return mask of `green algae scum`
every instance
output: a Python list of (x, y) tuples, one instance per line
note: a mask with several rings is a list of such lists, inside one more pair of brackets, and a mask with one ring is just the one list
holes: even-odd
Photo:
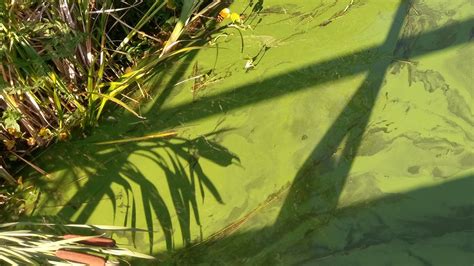
[[(474, 261), (474, 212), (472, 192), (474, 185), (474, 128), (473, 105), (474, 5), (471, 0), (417, 0), (413, 1), (379, 0), (267, 0), (257, 1), (255, 16), (242, 19), (250, 28), (229, 30), (229, 34), (218, 39), (218, 48), (212, 45), (192, 53), (174, 65), (166, 65), (162, 75), (152, 80), (153, 97), (139, 108), (146, 121), (117, 111), (88, 138), (58, 144), (46, 151), (35, 161), (51, 178), (39, 177), (37, 172), (27, 173), (38, 187), (29, 203), (27, 220), (125, 226), (144, 230), (113, 234), (117, 243), (132, 250), (153, 254), (159, 261), (149, 262), (138, 260), (131, 264), (222, 265), (472, 265)], [(229, 9), (239, 13), (248, 5), (247, 1), (236, 1)], [(153, 138), (157, 132), (176, 132), (165, 138)], [(113, 142), (136, 137), (139, 141)]]

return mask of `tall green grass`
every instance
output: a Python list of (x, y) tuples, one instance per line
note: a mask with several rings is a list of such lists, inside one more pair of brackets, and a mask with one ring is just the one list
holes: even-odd
[(25, 156), (39, 147), (44, 147), (55, 141), (69, 139), (73, 128), (90, 128), (97, 125), (105, 109), (114, 105), (123, 108), (141, 119), (143, 115), (129, 105), (128, 96), (140, 90), (144, 80), (155, 75), (159, 65), (201, 47), (209, 37), (213, 28), (205, 25), (216, 25), (216, 18), (219, 11), (231, 1), (187, 0), (130, 1), (110, 0), (7, 0), (0, 2), (0, 107), (1, 116), (0, 137), (2, 144), (0, 160), (0, 177), (12, 185), (18, 181), (9, 172), (14, 161), (30, 164)]

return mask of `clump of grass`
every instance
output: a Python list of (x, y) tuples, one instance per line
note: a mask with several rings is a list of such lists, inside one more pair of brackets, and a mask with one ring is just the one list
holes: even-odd
[[(119, 231), (126, 231), (133, 230), (125, 227), (71, 224), (67, 225), (24, 223), (10, 223), (6, 224), (0, 224), (0, 262), (16, 265), (71, 265), (71, 260), (77, 262), (81, 261), (85, 263), (92, 260), (98, 263), (93, 265), (105, 265), (106, 261), (118, 263), (120, 259), (124, 259), (128, 257), (133, 257), (145, 259), (155, 259), (154, 257), (136, 252), (123, 248), (117, 247), (113, 239), (104, 237), (106, 232), (110, 234)], [(88, 230), (91, 236), (72, 235), (59, 233), (61, 228), (73, 228), (77, 229)], [(21, 226), (37, 227), (37, 230), (28, 230), (11, 228)]]
[(25, 211), (24, 206), (25, 201), (22, 199), (24, 198), (22, 186), (12, 187), (14, 186), (9, 186), (8, 188), (0, 187), (0, 223), (8, 221), (13, 221), (18, 220)]
[(129, 2), (117, 0), (12, 0), (0, 2), (0, 111), (1, 115), (0, 132), (0, 177), (12, 185), (18, 182), (9, 172), (15, 162), (33, 165), (24, 157), (39, 147), (44, 147), (55, 141), (69, 139), (73, 128), (85, 129), (96, 126), (109, 102), (119, 106), (140, 118), (144, 118), (125, 100), (136, 91), (143, 92), (140, 84), (156, 74), (157, 66), (195, 49), (199, 49), (210, 37), (217, 24), (216, 20), (219, 10), (228, 5), (230, 1), (216, 0), (174, 0)]

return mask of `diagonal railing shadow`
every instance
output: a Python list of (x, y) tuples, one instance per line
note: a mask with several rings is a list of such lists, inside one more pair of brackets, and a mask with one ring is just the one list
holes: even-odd
[[(177, 265), (200, 265), (205, 263), (215, 265), (387, 265), (396, 261), (401, 265), (430, 265), (434, 263), (417, 263), (433, 260), (438, 263), (441, 256), (446, 260), (442, 265), (464, 265), (472, 261), (472, 249), (466, 248), (472, 240), (474, 232), (472, 201), (469, 191), (474, 184), (474, 175), (468, 174), (437, 185), (419, 188), (407, 192), (391, 194), (342, 207), (329, 213), (300, 213), (298, 223), (279, 223), (257, 230), (243, 230), (203, 243), (179, 253), (172, 260)], [(433, 246), (437, 246), (438, 254), (433, 254)], [(266, 214), (260, 214), (252, 222), (261, 218)], [(455, 256), (445, 256), (448, 254), (458, 254)], [(419, 248), (425, 246), (425, 250)]]
[[(180, 104), (173, 107), (159, 110), (159, 115), (158, 119), (162, 128), (168, 128), (201, 119), (206, 117), (240, 108), (304, 90), (336, 80), (350, 77), (370, 70), (380, 59), (381, 55), (386, 55), (385, 61), (390, 61), (417, 57), (433, 53), (440, 50), (460, 45), (470, 41), (470, 36), (456, 36), (451, 43), (437, 45), (433, 43), (428, 49), (418, 49), (407, 51), (402, 55), (393, 55), (393, 51), (385, 44), (369, 47), (365, 49), (324, 61), (299, 67), (298, 69), (267, 78), (265, 80), (246, 84), (212, 96), (203, 97), (197, 102)], [(459, 28), (465, 28), (468, 32), (474, 23), (474, 18), (461, 22), (453, 23), (442, 28), (414, 36), (408, 36), (400, 39), (396, 36), (388, 36), (393, 45), (401, 45), (409, 43), (414, 43), (421, 40), (435, 40), (448, 33), (459, 32)], [(151, 113), (156, 112), (161, 106), (157, 105), (151, 109)], [(303, 80), (306, 82), (295, 82), (295, 80)], [(265, 93), (258, 91), (264, 89)]]
[[(289, 216), (287, 212), (293, 212), (294, 208), (289, 203), (295, 198), (297, 193), (305, 193), (301, 190), (310, 190), (306, 193), (312, 193), (321, 189), (313, 186), (316, 182), (310, 179), (317, 179), (326, 172), (317, 170), (321, 164), (331, 164), (330, 169), (338, 169), (337, 180), (330, 181), (333, 185), (323, 192), (325, 196), (318, 204), (318, 212), (328, 212), (336, 209), (337, 203), (348, 176), (361, 143), (363, 135), (366, 129), (379, 92), (382, 88), (385, 75), (389, 68), (392, 62), (392, 58), (384, 58), (371, 66), (365, 79), (342, 111), (303, 164), (295, 177), (284, 205), (283, 205), (278, 219), (275, 223), (280, 223)], [(394, 20), (386, 38), (380, 49), (395, 52), (397, 41), (407, 14), (409, 5), (406, 3), (401, 3), (394, 17)], [(332, 157), (340, 146), (343, 146), (342, 153), (337, 161)], [(307, 182), (303, 187), (299, 184)]]

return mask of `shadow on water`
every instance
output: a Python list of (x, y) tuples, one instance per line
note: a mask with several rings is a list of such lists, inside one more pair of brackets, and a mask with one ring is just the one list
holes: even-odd
[[(146, 140), (118, 145), (97, 145), (92, 149), (85, 147), (76, 147), (75, 154), (60, 160), (69, 160), (75, 162), (62, 170), (70, 172), (63, 173), (64, 181), (74, 180), (73, 183), (63, 184), (57, 183), (53, 186), (45, 179), (43, 185), (38, 181), (38, 186), (42, 187), (42, 193), (48, 197), (42, 201), (43, 208), (51, 205), (60, 203), (56, 218), (63, 222), (86, 223), (102, 200), (110, 200), (115, 218), (118, 211), (125, 213), (122, 224), (128, 227), (137, 228), (137, 220), (142, 217), (137, 215), (137, 207), (141, 204), (146, 222), (150, 244), (150, 253), (153, 247), (154, 232), (160, 232), (158, 228), (154, 228), (154, 218), (158, 221), (168, 248), (172, 250), (174, 242), (172, 216), (177, 215), (183, 243), (188, 244), (192, 241), (190, 227), (193, 217), (196, 224), (201, 226), (198, 205), (199, 198), (204, 201), (207, 191), (214, 200), (223, 203), (222, 197), (213, 183), (200, 164), (200, 160), (204, 159), (222, 167), (228, 166), (239, 161), (238, 157), (224, 147), (212, 141), (212, 137), (223, 132), (217, 131), (192, 139), (187, 139), (176, 137), (165, 139)], [(156, 181), (165, 178), (168, 190), (173, 203), (174, 215), (163, 199), (163, 188), (158, 189)], [(56, 186), (67, 187), (76, 185), (77, 191), (72, 196), (62, 195)], [(144, 171), (148, 172), (152, 171), (157, 173), (155, 177), (149, 174), (145, 176)], [(131, 185), (137, 185), (140, 192), (137, 196), (137, 189), (133, 189)], [(56, 165), (51, 165), (49, 169), (54, 169)], [(134, 163), (141, 162), (140, 167)], [(79, 158), (84, 155), (87, 159)], [(129, 159), (132, 154), (134, 160)]]
[[(471, 36), (454, 36), (449, 43), (438, 44), (432, 41), (454, 32), (471, 31), (474, 19), (448, 25), (440, 29), (414, 36), (399, 37), (410, 5), (402, 0), (384, 44), (307, 66), (254, 83), (249, 84), (212, 96), (202, 97), (199, 101), (162, 109), (163, 102), (171, 93), (171, 82), (161, 94), (150, 112), (159, 112), (153, 122), (155, 131), (174, 127), (213, 115), (293, 93), (342, 78), (368, 72), (365, 80), (296, 174), (292, 185), (283, 193), (287, 195), (275, 224), (260, 231), (230, 235), (236, 228), (221, 232), (202, 245), (189, 249), (178, 259), (188, 260), (210, 259), (209, 255), (225, 252), (225, 247), (240, 244), (246, 247), (239, 252), (225, 255), (230, 259), (248, 258), (257, 255), (267, 243), (278, 243), (285, 235), (280, 232), (288, 231), (288, 227), (305, 219), (313, 219), (323, 224), (334, 217), (355, 211), (367, 212), (360, 206), (336, 210), (336, 206), (352, 165), (379, 91), (383, 85), (385, 74), (395, 59), (407, 59), (468, 42)], [(115, 197), (110, 185), (117, 184), (123, 188), (127, 202), (127, 219), (131, 215), (131, 227), (136, 226), (136, 207), (138, 203), (130, 185), (131, 182), (138, 184), (141, 190), (141, 198), (148, 226), (150, 242), (153, 243), (153, 214), (157, 217), (169, 250), (173, 249), (171, 213), (157, 188), (127, 157), (130, 152), (151, 161), (164, 172), (182, 234), (183, 241), (188, 244), (192, 241), (189, 227), (192, 217), (199, 226), (200, 222), (196, 195), (198, 186), (201, 193), (207, 190), (218, 202), (223, 199), (199, 163), (199, 157), (207, 155), (207, 159), (218, 165), (227, 166), (239, 158), (232, 152), (203, 136), (190, 140), (181, 139), (157, 140), (143, 144), (124, 144), (121, 152), (97, 149), (92, 155), (98, 163), (96, 170), (86, 174), (94, 176), (81, 185), (77, 184), (78, 192), (68, 199), (57, 215), (75, 222), (86, 222), (104, 196), (108, 196), (116, 208)], [(399, 48), (424, 41), (431, 42), (430, 46), (409, 50)], [(448, 184), (450, 190), (457, 189), (462, 182), (471, 182), (471, 177)], [(412, 192), (414, 197), (431, 193), (439, 188)], [(298, 206), (309, 205), (310, 212), (299, 213)], [(331, 156), (342, 146), (342, 156), (337, 160)], [(83, 165), (73, 162), (86, 172), (91, 159)], [(323, 257), (332, 252), (328, 249), (317, 256)], [(386, 206), (383, 200), (375, 206)], [(332, 170), (335, 175), (324, 175)], [(164, 152), (153, 152), (159, 148)], [(185, 255), (192, 254), (192, 259)], [(426, 203), (422, 201), (419, 207)]]
[[(140, 243), (152, 252), (157, 231), (161, 234), (168, 250), (173, 250), (177, 235), (172, 220), (177, 217), (183, 245), (187, 245), (192, 242), (191, 225), (192, 221), (201, 228), (198, 200), (204, 201), (207, 191), (212, 199), (220, 203), (224, 203), (222, 197), (201, 165), (200, 160), (205, 160), (219, 166), (224, 167), (240, 162), (238, 157), (212, 139), (230, 129), (215, 129), (210, 133), (201, 135), (192, 139), (175, 136), (167, 138), (158, 138), (120, 144), (98, 145), (96, 143), (116, 140), (119, 136), (124, 139), (156, 134), (156, 129), (151, 125), (156, 123), (153, 118), (136, 124), (136, 119), (125, 114), (117, 116), (120, 122), (114, 120), (107, 125), (96, 130), (95, 134), (87, 139), (65, 143), (58, 143), (56, 147), (59, 153), (47, 158), (41, 157), (40, 160), (48, 164), (45, 168), (48, 172), (61, 172), (60, 178), (54, 181), (41, 179), (34, 180), (36, 187), (41, 188), (33, 210), (28, 220), (37, 220), (61, 223), (86, 223), (102, 201), (108, 200), (112, 206), (114, 223), (122, 223), (114, 220), (119, 212), (123, 213), (123, 226), (137, 229), (138, 219), (145, 218), (149, 243)], [(189, 67), (188, 63), (196, 56), (196, 52), (191, 52), (181, 62), (173, 67), (165, 65), (161, 68), (168, 68), (169, 77), (158, 74), (147, 80), (150, 95), (159, 95), (153, 102), (155, 112), (170, 95), (174, 86), (178, 82)], [(60, 208), (53, 216), (35, 215), (49, 208)], [(162, 187), (158, 189), (157, 180), (164, 180), (167, 185), (167, 191)], [(172, 206), (166, 205), (163, 193), (171, 196)], [(145, 176), (143, 172), (151, 169), (156, 172), (156, 176), (150, 175)], [(140, 230), (132, 232), (133, 246), (137, 243), (136, 235)], [(71, 186), (75, 187), (73, 194), (67, 194)], [(140, 158), (130, 161), (130, 155)], [(145, 166), (144, 161), (152, 162)], [(67, 188), (63, 191), (57, 188)]]
[[(322, 184), (327, 186), (329, 181), (324, 182), (312, 180), (310, 186), (315, 191), (309, 192), (299, 191), (304, 199), (286, 198), (272, 203), (269, 207), (278, 207), (283, 200), (285, 208), (290, 204), (297, 206), (299, 210), (293, 208), (283, 210), (276, 223), (259, 230), (240, 231), (221, 235), (177, 254), (172, 263), (179, 265), (199, 265), (203, 263), (214, 265), (387, 265), (394, 263), (398, 265), (467, 265), (473, 261), (472, 248), (474, 209), (465, 204), (471, 201), (470, 190), (474, 185), (474, 176), (468, 175), (439, 185), (418, 189), (408, 192), (389, 195), (378, 199), (367, 201), (336, 209), (319, 210), (318, 205), (322, 200), (322, 191), (316, 187)], [(257, 222), (267, 214), (263, 213), (250, 218), (249, 223)]]
[[(334, 59), (306, 66), (285, 74), (265, 79), (264, 81), (246, 85), (217, 95), (204, 98), (198, 103), (191, 105), (186, 104), (163, 110), (161, 116), (166, 125), (190, 122), (205, 117), (271, 99), (341, 78), (368, 71), (365, 80), (307, 159), (296, 175), (288, 191), (275, 224), (260, 231), (251, 231), (247, 233), (234, 233), (250, 216), (246, 216), (214, 235), (206, 242), (179, 254), (177, 261), (181, 263), (244, 263), (259, 256), (260, 252), (274, 243), (281, 243), (282, 239), (290, 237), (283, 232), (294, 230), (296, 226), (303, 221), (314, 219), (324, 225), (330, 220), (342, 215), (347, 218), (355, 212), (362, 216), (370, 215), (371, 211), (366, 210), (367, 206), (356, 206), (336, 210), (337, 204), (359, 147), (378, 93), (383, 85), (385, 74), (391, 66), (394, 60), (404, 60), (469, 42), (474, 23), (473, 19), (451, 24), (440, 29), (412, 36), (400, 36), (411, 4), (407, 1), (401, 1), (391, 28), (385, 41), (381, 46), (373, 47)], [(393, 208), (419, 211), (427, 209), (441, 199), (449, 199), (450, 195), (462, 192), (466, 186), (472, 186), (472, 176), (467, 176), (462, 179), (437, 187), (418, 190), (399, 197), (416, 199), (412, 201), (396, 201), (397, 196), (391, 196), (381, 200), (372, 202), (376, 208)], [(472, 224), (466, 219), (472, 219), (472, 210), (458, 211), (452, 221), (459, 219), (459, 228), (449, 228), (455, 232), (459, 230), (472, 230)], [(313, 252), (317, 258), (308, 258), (309, 261), (339, 252), (328, 247), (320, 247), (327, 250)], [(391, 237), (373, 236), (375, 243), (387, 241), (397, 237), (396, 232)], [(345, 249), (362, 248), (372, 243), (351, 243)], [(404, 220), (409, 220), (409, 216), (414, 214), (408, 211), (396, 213)], [(337, 161), (332, 155), (342, 146), (342, 155)], [(311, 229), (307, 234), (290, 243), (302, 241), (312, 233)], [(281, 247), (276, 247), (268, 257), (273, 257)], [(299, 247), (293, 246), (289, 256), (293, 252), (297, 255)], [(440, 232), (432, 232), (419, 237), (434, 236)], [(264, 262), (272, 265), (279, 262), (274, 260)], [(464, 203), (468, 201), (468, 196), (461, 196)], [(258, 88), (265, 89), (265, 93), (260, 92)], [(171, 117), (180, 117), (172, 122)], [(217, 108), (214, 102), (220, 102)], [(468, 33), (460, 36), (459, 32)], [(411, 208), (406, 204), (413, 204)], [(414, 204), (419, 200), (419, 205)], [(304, 211), (299, 211), (300, 206)]]
[[(185, 103), (161, 110), (158, 118), (159, 124), (164, 128), (178, 126), (184, 123), (202, 119), (206, 117), (280, 97), (334, 81), (366, 72), (370, 69), (374, 69), (373, 64), (381, 64), (379, 60), (384, 60), (383, 65), (394, 61), (417, 57), (466, 43), (471, 40), (471, 30), (474, 24), (474, 18), (462, 22), (450, 24), (442, 28), (429, 32), (422, 33), (418, 36), (407, 36), (397, 41), (397, 36), (390, 36), (391, 44), (371, 47), (349, 54), (342, 55), (332, 59), (303, 66), (297, 69), (256, 82), (250, 83), (216, 95), (201, 98), (199, 102), (191, 104)], [(400, 46), (425, 42), (426, 47), (394, 54), (394, 45)], [(450, 38), (450, 43), (439, 43), (435, 40), (444, 40), (444, 37)], [(468, 34), (460, 36), (460, 32)]]

